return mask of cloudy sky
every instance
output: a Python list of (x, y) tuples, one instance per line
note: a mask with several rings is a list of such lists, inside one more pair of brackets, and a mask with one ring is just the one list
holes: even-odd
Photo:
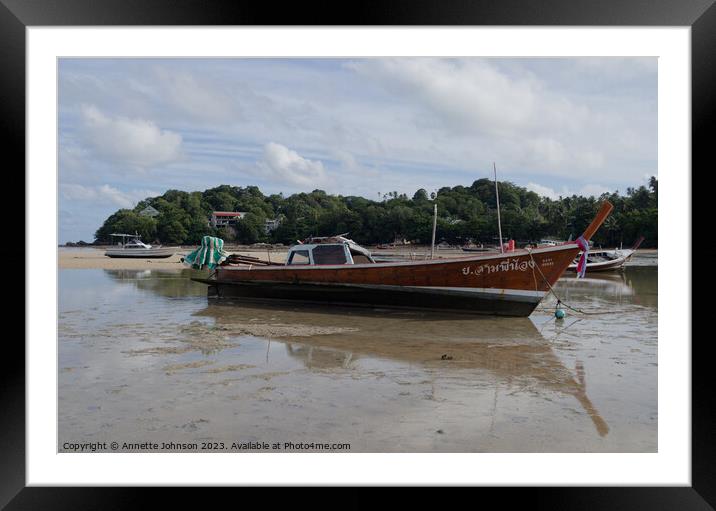
[(491, 176), (492, 162), (496, 162), (500, 179), (512, 181), (551, 198), (574, 193), (590, 195), (642, 185), (657, 172), (657, 58), (461, 59), (401, 58), (397, 59), (60, 59), (59, 69), (59, 184), (60, 242), (93, 239), (93, 233), (110, 213), (171, 188), (198, 192), (220, 184), (257, 185), (266, 193), (309, 191), (320, 187), (328, 192), (378, 199), (379, 194), (395, 191), (411, 194), (417, 189), (470, 184), (476, 179)]

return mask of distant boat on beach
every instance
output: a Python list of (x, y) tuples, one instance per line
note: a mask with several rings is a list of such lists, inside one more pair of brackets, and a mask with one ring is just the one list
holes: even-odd
[(108, 249), (104, 255), (111, 258), (167, 258), (175, 254), (175, 249), (170, 247), (163, 248), (160, 246), (153, 246), (142, 242), (140, 236), (136, 234), (111, 234), (112, 237), (120, 238), (119, 244), (115, 247)]

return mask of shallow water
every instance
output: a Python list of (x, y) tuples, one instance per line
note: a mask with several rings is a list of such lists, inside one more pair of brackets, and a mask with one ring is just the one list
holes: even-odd
[(271, 450), (334, 450), (360, 452), (656, 452), (657, 448), (657, 268), (654, 261), (637, 259), (622, 272), (561, 279), (554, 290), (566, 304), (590, 314), (569, 313), (563, 321), (553, 319), (555, 300), (551, 295), (529, 318), (489, 318), (378, 310), (213, 303), (206, 298), (206, 287), (188, 280), (191, 271), (59, 270), (59, 451), (76, 450), (72, 444), (100, 443), (83, 449), (114, 450), (110, 443), (117, 442), (119, 451), (224, 449), (227, 453), (259, 448)]

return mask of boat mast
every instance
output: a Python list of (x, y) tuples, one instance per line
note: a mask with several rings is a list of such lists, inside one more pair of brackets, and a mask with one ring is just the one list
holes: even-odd
[(434, 214), (432, 232), (431, 252), (431, 256), (430, 259), (432, 260), (434, 257), (435, 242), (436, 232), (437, 210), (437, 203), (435, 203), (434, 206)]
[(496, 171), (496, 166), (494, 161), (493, 166), (495, 182), (496, 200), (497, 214), (498, 224), (498, 228), (500, 247), (500, 252), (504, 254), (504, 250), (503, 241), (501, 227), (500, 210), (499, 195), (497, 178)]

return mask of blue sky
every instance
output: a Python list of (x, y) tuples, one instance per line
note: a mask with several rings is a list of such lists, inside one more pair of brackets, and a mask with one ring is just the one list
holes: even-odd
[(198, 192), (220, 184), (257, 185), (266, 193), (292, 193), (320, 188), (328, 192), (377, 199), (380, 193), (395, 191), (411, 194), (418, 189), (471, 184), (475, 179), (490, 177), (494, 160), (500, 177), (553, 198), (574, 193), (591, 195), (643, 185), (657, 170), (657, 58), (621, 58), (495, 59), (374, 58), (368, 59), (61, 59), (59, 65), (59, 241), (93, 240), (93, 233), (110, 213), (171, 188)]

